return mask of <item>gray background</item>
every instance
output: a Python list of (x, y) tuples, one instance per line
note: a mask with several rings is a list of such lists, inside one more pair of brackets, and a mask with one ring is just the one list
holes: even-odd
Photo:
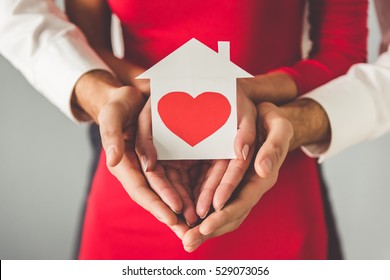
[[(92, 151), (88, 142), (86, 126), (77, 126), (70, 121), (31, 87), (19, 73), (4, 59), (0, 56), (0, 90), (1, 94), (0, 113), (0, 259), (74, 259), (78, 234), (80, 217), (88, 188), (88, 170)], [(390, 259), (390, 204), (389, 169), (387, 158), (390, 154), (390, 134), (377, 140), (356, 146), (327, 161), (323, 166), (332, 197), (347, 259)], [(377, 55), (378, 43), (380, 37), (374, 11), (370, 6), (370, 29), (369, 60), (373, 61)]]

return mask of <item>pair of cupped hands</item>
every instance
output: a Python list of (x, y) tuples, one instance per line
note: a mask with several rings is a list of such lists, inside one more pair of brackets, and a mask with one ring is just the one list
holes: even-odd
[[(289, 142), (293, 134), (292, 126), (275, 105), (268, 103), (254, 104), (238, 82), (237, 91), (238, 126), (234, 144), (236, 158), (229, 160), (186, 160), (158, 161), (152, 137), (150, 101), (148, 97), (148, 87), (121, 86), (107, 73), (93, 73), (94, 77), (77, 88), (75, 104), (99, 124), (107, 165), (110, 171), (120, 182), (133, 200), (170, 228), (182, 241), (185, 251), (192, 252), (208, 239), (233, 231), (241, 224), (265, 192), (275, 184), (279, 169), (289, 149)], [(77, 90), (91, 93), (77, 96)], [(99, 87), (98, 91), (90, 90)], [(92, 104), (91, 99), (97, 101)]]

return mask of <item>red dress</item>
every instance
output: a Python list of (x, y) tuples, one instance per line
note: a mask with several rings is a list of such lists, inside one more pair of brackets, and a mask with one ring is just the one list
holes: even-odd
[[(125, 58), (147, 69), (193, 37), (217, 51), (217, 41), (231, 41), (231, 60), (250, 73), (255, 75), (271, 71), (284, 71), (294, 78), (301, 94), (306, 92), (344, 73), (351, 65), (365, 60), (367, 30), (366, 26), (367, 0), (310, 0), (310, 21), (312, 28), (311, 37), (314, 46), (308, 60), (302, 60), (301, 41), (303, 20), (306, 0), (243, 0), (239, 1), (211, 0), (205, 1), (183, 0), (160, 1), (108, 0), (110, 7), (122, 22), (125, 46)], [(172, 231), (131, 200), (119, 182), (107, 170), (103, 152), (88, 200), (80, 254), (80, 259), (325, 259), (327, 246), (326, 226), (316, 162), (298, 150), (289, 154), (281, 170), (277, 184), (264, 195), (241, 226), (235, 231), (207, 241), (192, 253), (185, 252), (180, 241)]]

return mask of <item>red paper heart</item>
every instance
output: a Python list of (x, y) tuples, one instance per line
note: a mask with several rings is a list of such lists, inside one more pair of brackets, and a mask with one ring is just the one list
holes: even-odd
[(214, 133), (225, 124), (229, 117), (231, 112), (231, 107), (229, 102), (226, 97), (219, 93), (215, 92), (204, 92), (194, 98), (185, 92), (170, 92), (162, 97), (158, 103), (158, 112), (163, 122), (167, 127), (171, 131), (187, 143), (193, 147)]

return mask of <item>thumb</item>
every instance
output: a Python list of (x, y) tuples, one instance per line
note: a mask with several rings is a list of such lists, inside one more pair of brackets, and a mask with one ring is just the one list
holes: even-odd
[(256, 109), (252, 102), (248, 98), (241, 94), (242, 95), (238, 95), (237, 101), (238, 113), (238, 128), (236, 136), (234, 142), (234, 148), (236, 155), (238, 159), (246, 160), (249, 154), (250, 148), (254, 143), (256, 138), (256, 120), (257, 114)]
[(157, 153), (153, 143), (152, 131), (151, 116), (151, 103), (150, 97), (140, 114), (138, 120), (138, 126), (136, 136), (136, 152), (141, 163), (144, 172), (153, 170), (156, 164), (157, 160)]
[(113, 167), (117, 165), (121, 160), (123, 156), (124, 152), (124, 138), (122, 129), (123, 119), (123, 114), (121, 109), (119, 105), (113, 102), (104, 106), (98, 116), (98, 120), (102, 142), (102, 145), (106, 153), (106, 162), (109, 167)]
[(266, 135), (261, 135), (260, 139), (265, 139), (257, 154), (255, 161), (255, 169), (257, 174), (261, 177), (266, 178), (279, 170), (288, 152), (290, 141), (293, 135), (293, 129), (292, 125), (284, 115), (280, 112), (279, 108), (271, 103), (262, 103), (257, 106), (259, 119), (258, 121), (259, 131), (263, 131)]

